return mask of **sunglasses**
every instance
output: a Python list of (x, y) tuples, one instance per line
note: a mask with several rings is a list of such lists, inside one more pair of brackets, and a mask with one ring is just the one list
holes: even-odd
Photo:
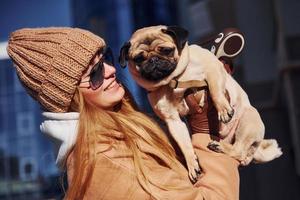
[(80, 85), (80, 88), (88, 88), (86, 89), (92, 88), (90, 89), (94, 90), (98, 89), (103, 83), (104, 79), (104, 72), (105, 74), (104, 68), (104, 64), (102, 63), (105, 63), (109, 65), (114, 66), (114, 62), (113, 55), (112, 51), (110, 47), (104, 47), (100, 53), (102, 56), (100, 60), (95, 64), (88, 76), (91, 78), (87, 81), (80, 82), (80, 83), (84, 83), (89, 82), (89, 86), (87, 87), (81, 87)]

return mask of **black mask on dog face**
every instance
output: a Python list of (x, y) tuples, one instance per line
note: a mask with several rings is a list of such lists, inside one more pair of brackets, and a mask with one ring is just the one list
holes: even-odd
[(175, 70), (177, 64), (174, 60), (174, 62), (167, 60), (163, 58), (159, 58), (158, 56), (152, 56), (154, 57), (150, 57), (144, 64), (140, 66), (140, 72), (141, 76), (148, 80), (153, 81), (161, 80), (162, 79), (168, 76)]

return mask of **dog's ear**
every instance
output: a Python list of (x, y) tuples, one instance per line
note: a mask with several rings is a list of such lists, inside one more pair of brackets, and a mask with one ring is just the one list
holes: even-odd
[(185, 44), (187, 41), (189, 32), (185, 29), (181, 27), (175, 26), (168, 26), (167, 29), (162, 29), (162, 32), (171, 36), (173, 39), (175, 43), (180, 54), (182, 49), (183, 49)]
[(125, 68), (126, 66), (126, 61), (128, 61), (128, 55), (130, 46), (131, 48), (131, 43), (129, 42), (125, 42), (123, 46), (121, 48), (119, 58), (119, 62), (122, 68)]

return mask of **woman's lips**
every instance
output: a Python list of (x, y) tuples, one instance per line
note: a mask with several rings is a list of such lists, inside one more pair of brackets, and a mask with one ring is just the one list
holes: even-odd
[(116, 86), (120, 86), (119, 85), (116, 81), (116, 80), (113, 81), (103, 90), (106, 91), (116, 87)]

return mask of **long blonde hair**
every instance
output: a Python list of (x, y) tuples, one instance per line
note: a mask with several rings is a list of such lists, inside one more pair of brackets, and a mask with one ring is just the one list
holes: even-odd
[[(180, 173), (182, 172), (180, 164), (176, 157), (176, 153), (162, 130), (155, 121), (143, 113), (138, 111), (132, 98), (128, 90), (125, 87), (125, 96), (117, 107), (117, 111), (112, 111), (104, 110), (88, 103), (84, 99), (78, 88), (71, 104), (71, 110), (80, 112), (78, 135), (76, 143), (73, 149), (74, 167), (74, 176), (70, 184), (66, 195), (66, 199), (82, 199), (91, 180), (91, 176), (95, 167), (96, 157), (95, 147), (97, 143), (108, 143), (111, 139), (111, 132), (114, 131), (120, 132), (124, 135), (124, 139), (126, 144), (132, 152), (135, 170), (139, 184), (154, 198), (159, 199), (156, 195), (152, 193), (149, 184), (152, 183), (147, 175), (141, 154), (142, 154), (137, 145), (137, 141), (141, 140), (156, 149), (159, 155), (155, 155), (164, 163), (164, 165)], [(86, 171), (90, 172), (85, 175)], [(164, 186), (156, 186), (164, 188)]]

